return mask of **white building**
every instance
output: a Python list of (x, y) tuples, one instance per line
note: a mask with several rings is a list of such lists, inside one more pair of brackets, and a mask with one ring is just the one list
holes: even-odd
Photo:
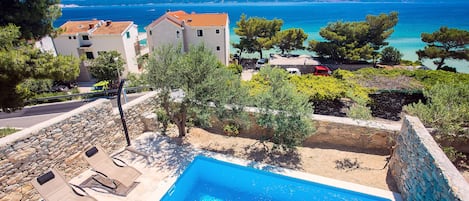
[(39, 49), (43, 52), (47, 52), (55, 56), (57, 56), (57, 55), (54, 44), (51, 37), (49, 36), (45, 36), (39, 40), (35, 42), (35, 47)]
[(193, 13), (189, 14), (183, 11), (177, 11), (173, 12), (168, 12), (154, 21), (145, 28), (147, 33), (147, 43), (150, 51), (153, 51), (163, 45), (168, 44), (178, 45), (182, 44), (184, 52), (188, 50), (189, 46), (204, 43), (206, 47), (212, 50), (217, 57), (223, 64), (228, 65), (229, 61), (229, 35), (229, 19), (227, 13), (219, 13), (199, 14)]
[[(77, 57), (84, 56), (89, 59), (95, 59), (101, 52), (114, 50), (120, 53), (122, 57), (125, 61), (123, 77), (125, 77), (129, 72), (138, 73), (139, 69), (137, 61), (137, 54), (139, 54), (140, 48), (138, 37), (138, 31), (137, 26), (131, 21), (122, 21), (118, 22), (98, 20), (93, 20), (89, 21), (68, 21), (60, 27), (63, 32), (58, 36), (54, 40), (55, 47), (58, 54), (63, 55), (71, 55)], [(83, 63), (80, 67), (80, 75), (77, 80), (80, 81), (90, 81), (91, 77), (86, 65)]]

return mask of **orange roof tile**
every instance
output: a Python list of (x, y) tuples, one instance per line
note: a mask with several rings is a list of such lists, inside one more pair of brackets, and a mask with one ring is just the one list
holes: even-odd
[[(105, 21), (94, 20), (90, 20), (92, 21), (69, 21), (64, 24), (60, 27), (60, 28), (65, 31), (61, 34), (71, 35), (75, 35), (74, 34), (87, 32), (91, 29), (96, 27), (96, 29), (91, 33), (96, 35), (100, 34), (105, 35), (118, 34), (122, 34), (130, 26), (134, 23), (131, 21), (111, 22), (109, 26)], [(101, 26), (97, 27), (97, 26), (101, 21)]]
[(188, 25), (191, 26), (227, 26), (228, 16), (226, 13), (217, 13), (199, 14), (193, 13), (189, 14), (183, 11), (175, 11), (173, 12), (168, 12), (164, 15), (151, 23), (151, 24), (147, 26), (151, 28), (153, 27), (160, 22), (165, 19), (167, 19), (172, 22), (178, 25), (182, 25), (181, 22), (183, 22)]
[(229, 16), (225, 13), (216, 13), (198, 14), (194, 13), (188, 14), (183, 11), (176, 11), (174, 12), (169, 12), (168, 15), (170, 15), (180, 20), (184, 21), (187, 25), (192, 26), (225, 26), (227, 22)]
[(73, 34), (87, 32), (91, 23), (93, 26), (99, 22), (98, 20), (93, 20), (89, 21), (68, 21), (61, 26), (60, 27), (64, 32), (61, 34)]
[(92, 33), (94, 34), (101, 34), (106, 35), (117, 34), (121, 34), (128, 29), (129, 26), (133, 24), (133, 22), (129, 21), (123, 21), (119, 22), (111, 22), (108, 26), (106, 22), (104, 23), (98, 28)]

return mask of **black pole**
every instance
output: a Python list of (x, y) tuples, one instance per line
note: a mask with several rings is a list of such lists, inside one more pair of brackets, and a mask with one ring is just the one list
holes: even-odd
[(123, 78), (120, 82), (118, 90), (118, 94), (117, 101), (119, 111), (122, 123), (124, 129), (124, 133), (126, 138), (127, 144), (127, 146), (131, 146), (130, 138), (128, 133), (128, 129), (126, 123), (123, 111), (121, 103), (121, 97), (123, 86), (125, 82), (125, 81)]

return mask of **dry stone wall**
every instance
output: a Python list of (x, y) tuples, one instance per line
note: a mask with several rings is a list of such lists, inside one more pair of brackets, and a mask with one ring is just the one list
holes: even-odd
[(390, 167), (391, 173), (402, 195), (405, 200), (429, 201), (434, 200), (449, 200), (453, 201), (462, 200), (469, 201), (469, 185), (458, 171), (452, 164), (417, 117), (406, 116), (400, 133), (396, 138), (396, 146), (390, 162)]
[[(339, 146), (351, 150), (357, 150), (381, 154), (389, 154), (394, 142), (393, 143), (392, 137), (399, 133), (400, 128), (400, 124), (395, 122), (387, 123), (372, 121), (357, 120), (349, 118), (320, 115), (313, 115), (312, 121), (316, 129), (314, 133), (303, 142), (302, 146), (309, 147), (322, 147), (326, 148)], [(254, 139), (261, 139), (268, 135), (268, 131), (256, 124), (254, 117), (251, 116), (251, 122), (249, 128), (240, 129), (239, 137), (244, 137)], [(212, 132), (222, 134), (224, 125), (220, 120), (213, 119), (211, 128), (207, 129)]]
[[(29, 182), (34, 178), (51, 168), (55, 168), (62, 172), (68, 180), (90, 167), (78, 156), (86, 146), (93, 144), (99, 144), (110, 153), (114, 152), (124, 147), (126, 143), (119, 113), (117, 108), (113, 108), (109, 100), (100, 99), (67, 113), (11, 135), (0, 139), (0, 201), (19, 200), (36, 200), (40, 198)], [(151, 92), (123, 106), (130, 137), (134, 139), (144, 132), (144, 129), (154, 128), (156, 121), (147, 119), (153, 111), (155, 92)]]

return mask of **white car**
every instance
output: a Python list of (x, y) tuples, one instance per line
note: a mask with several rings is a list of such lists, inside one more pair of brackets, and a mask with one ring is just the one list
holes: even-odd
[(260, 68), (264, 67), (267, 62), (267, 59), (263, 58), (264, 59), (258, 59), (255, 66), (255, 70), (260, 70)]
[(297, 68), (286, 68), (286, 71), (290, 74), (297, 75), (301, 75), (301, 73), (299, 69)]

